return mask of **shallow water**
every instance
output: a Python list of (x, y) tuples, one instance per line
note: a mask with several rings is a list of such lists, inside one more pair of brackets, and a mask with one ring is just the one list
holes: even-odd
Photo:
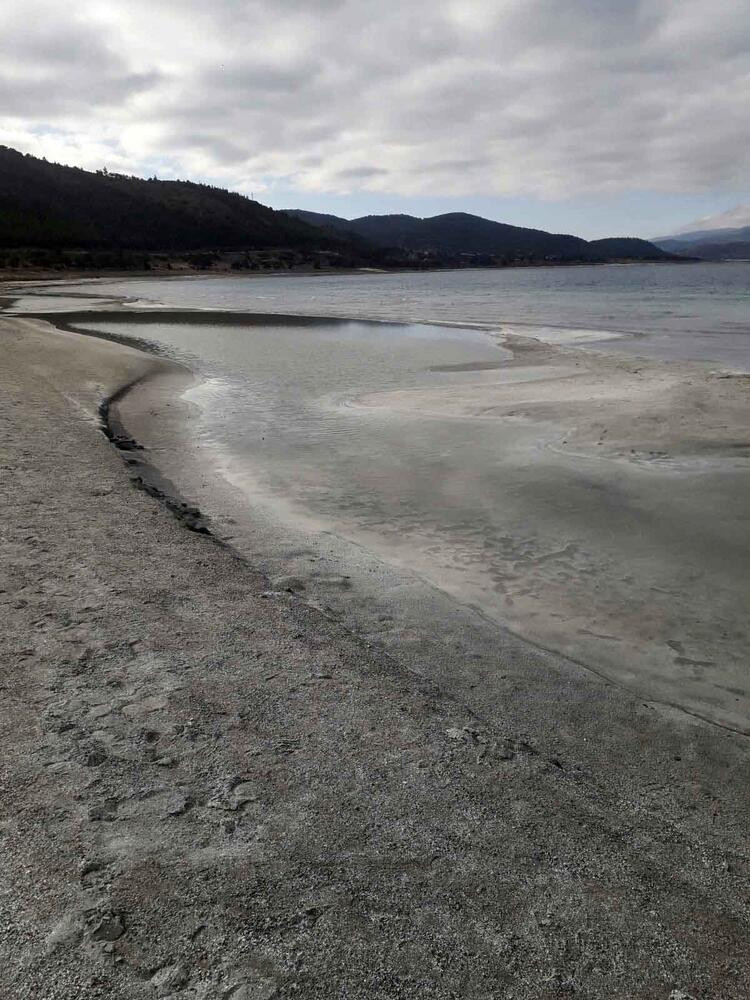
[[(191, 391), (190, 447), (176, 457), (167, 439), (153, 459), (233, 535), (233, 542), (267, 571), (300, 576), (308, 594), (338, 615), (354, 614), (361, 629), (399, 648), (428, 633), (448, 649), (462, 634), (465, 648), (494, 649), (493, 627), (504, 627), (655, 700), (671, 703), (738, 729), (750, 729), (746, 612), (750, 590), (750, 533), (747, 520), (750, 474), (745, 458), (689, 467), (614, 461), (559, 451), (560, 428), (552, 424), (366, 404), (385, 393), (482, 385), (538, 377), (538, 369), (501, 368), (510, 355), (488, 331), (423, 323), (306, 320), (278, 315), (176, 317), (143, 309), (138, 316), (75, 316), (74, 328), (145, 339), (204, 378)], [(717, 267), (651, 267), (639, 323), (660, 312), (660, 332), (599, 342), (596, 333), (613, 333), (624, 316), (623, 284), (636, 283), (640, 268), (584, 268), (513, 272), (517, 310), (520, 283), (526, 282), (526, 308), (538, 322), (546, 322), (555, 297), (549, 289), (537, 298), (542, 273), (568, 286), (557, 297), (557, 309), (570, 325), (516, 330), (608, 349), (649, 345), (651, 354), (692, 353), (743, 342), (743, 282), (750, 269), (732, 267), (716, 282), (717, 332), (703, 330), (711, 300), (694, 295), (680, 315), (664, 305), (664, 275), (673, 275), (672, 306), (687, 275), (724, 273)], [(188, 309), (260, 307), (312, 311), (312, 297), (332, 311), (427, 312), (426, 300), (441, 322), (488, 322), (489, 308), (478, 301), (511, 272), (459, 272), (428, 275), (95, 283), (96, 294), (142, 300), (145, 294)], [(375, 288), (409, 288), (408, 300), (394, 294), (378, 299)], [(614, 279), (622, 290), (608, 298), (606, 284)], [(81, 301), (68, 297), (69, 309), (81, 310)], [(738, 363), (745, 347), (727, 352)], [(32, 310), (36, 295), (18, 305)]]
[[(259, 538), (245, 535), (242, 525), (264, 512), (269, 528), (260, 547), (278, 572), (293, 572), (314, 592), (320, 569), (305, 558), (272, 559), (280, 543), (287, 552), (310, 551), (311, 540), (324, 533), (359, 547), (328, 554), (326, 574), (345, 577), (370, 572), (364, 552), (401, 573), (414, 575), (518, 634), (575, 659), (651, 697), (682, 704), (735, 726), (750, 712), (746, 672), (746, 607), (750, 586), (750, 561), (745, 502), (750, 492), (750, 472), (744, 459), (709, 468), (660, 468), (559, 452), (559, 428), (523, 420), (450, 416), (362, 404), (389, 391), (494, 384), (505, 379), (532, 381), (541, 372), (521, 367), (499, 372), (496, 365), (510, 355), (484, 333), (436, 326), (324, 321), (301, 323), (279, 317), (229, 326), (211, 322), (165, 323), (154, 317), (150, 323), (86, 321), (77, 328), (146, 337), (206, 377), (187, 397), (197, 408), (190, 429), (219, 474), (201, 494), (201, 504), (234, 520), (234, 542), (258, 555)], [(200, 466), (193, 473), (175, 472), (193, 497)], [(377, 609), (398, 620), (400, 599), (383, 604), (380, 593)], [(563, 378), (569, 372), (560, 365), (552, 373)]]
[[(555, 340), (595, 340), (619, 334), (617, 349), (659, 358), (705, 359), (750, 371), (750, 262), (713, 264), (654, 264), (346, 275), (183, 278), (116, 281), (76, 282), (75, 293), (93, 292), (104, 297), (126, 297), (137, 305), (303, 315), (487, 326)], [(39, 309), (39, 298), (17, 302), (17, 307)], [(72, 283), (59, 283), (69, 294)]]

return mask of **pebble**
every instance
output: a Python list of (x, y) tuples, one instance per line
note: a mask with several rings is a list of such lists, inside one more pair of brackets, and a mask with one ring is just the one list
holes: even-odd
[(103, 717), (111, 713), (111, 706), (105, 704), (101, 704), (90, 709), (88, 713), (89, 718), (95, 719)]
[(88, 817), (90, 821), (113, 821), (116, 817), (118, 805), (118, 799), (110, 798), (102, 802), (92, 804), (88, 810)]
[(168, 803), (165, 810), (166, 815), (171, 816), (178, 816), (184, 814), (188, 809), (191, 804), (190, 798), (181, 794), (176, 794)]
[(111, 913), (102, 917), (102, 918), (92, 931), (91, 936), (92, 940), (96, 941), (113, 942), (119, 939), (125, 932), (125, 926), (119, 914)]
[(465, 741), (470, 738), (466, 729), (454, 727), (450, 727), (444, 731), (449, 739), (456, 741)]
[(245, 804), (256, 800), (256, 796), (250, 783), (244, 782), (237, 785), (232, 792), (232, 800), (236, 809)]
[(151, 978), (151, 984), (156, 990), (158, 995), (165, 996), (180, 990), (188, 983), (188, 975), (184, 967), (178, 964), (161, 967)]

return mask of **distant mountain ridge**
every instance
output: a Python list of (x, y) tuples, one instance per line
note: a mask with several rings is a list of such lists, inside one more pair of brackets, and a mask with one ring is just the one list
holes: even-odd
[(289, 209), (285, 212), (294, 218), (339, 234), (348, 233), (383, 248), (419, 253), (489, 255), (506, 259), (529, 258), (540, 261), (567, 262), (596, 261), (615, 259), (640, 260), (667, 260), (671, 255), (648, 241), (635, 238), (612, 238), (590, 241), (568, 234), (558, 234), (501, 223), (465, 213), (451, 213), (423, 219), (407, 215), (373, 215), (352, 220), (303, 210)]
[(670, 253), (688, 255), (708, 260), (750, 259), (750, 225), (736, 228), (698, 230), (658, 239), (654, 241), (657, 246)]
[(653, 241), (657, 243), (673, 242), (680, 244), (699, 242), (734, 242), (745, 239), (750, 239), (750, 226), (742, 226), (744, 227), (698, 230), (676, 234), (672, 236), (660, 237)]

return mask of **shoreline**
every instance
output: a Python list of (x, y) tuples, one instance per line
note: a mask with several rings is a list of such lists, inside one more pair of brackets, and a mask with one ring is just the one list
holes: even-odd
[(127, 434), (127, 429), (113, 410), (126, 395), (153, 376), (147, 373), (127, 382), (101, 401), (97, 410), (101, 431), (115, 450), (119, 453), (128, 469), (132, 485), (156, 500), (187, 530), (210, 537), (219, 545), (225, 544), (211, 531), (207, 517), (202, 511), (184, 499), (174, 485), (162, 475), (157, 466), (140, 456), (144, 446)]
[[(153, 463), (133, 454), (134, 449), (138, 454), (146, 447), (128, 434), (126, 424), (118, 417), (103, 418), (103, 432), (118, 451), (129, 469), (131, 481), (136, 489), (142, 490), (160, 502), (186, 529), (210, 536), (219, 545), (228, 549), (252, 571), (264, 573), (272, 587), (272, 582), (265, 572), (252, 564), (251, 558), (238, 550), (213, 529), (211, 517), (189, 502), (171, 480)], [(553, 658), (565, 668), (582, 671), (603, 684), (614, 688), (632, 697), (639, 697), (638, 692), (626, 683), (597, 668), (592, 663), (577, 659), (503, 624), (501, 628), (522, 646)], [(750, 739), (750, 728), (741, 728), (724, 723), (708, 715), (688, 708), (676, 701), (650, 697), (649, 702), (742, 738)], [(145, 380), (139, 379), (119, 390), (106, 403), (123, 402), (129, 391), (144, 387)], [(308, 600), (300, 589), (295, 586), (288, 588), (287, 592), (317, 610), (322, 611), (319, 605)], [(362, 628), (342, 620), (341, 616), (333, 616), (352, 634), (361, 636)], [(476, 607), (472, 607), (472, 612), (483, 617), (493, 629), (499, 623)], [(427, 588), (435, 585), (412, 568), (412, 572)], [(287, 574), (288, 578), (294, 580), (293, 575)], [(462, 603), (456, 599), (459, 608)]]
[[(482, 327), (491, 340), (512, 356), (510, 361), (480, 364), (476, 371), (499, 369), (512, 375), (521, 366), (533, 364), (546, 385), (553, 375), (554, 389), (552, 397), (524, 398), (528, 393), (524, 383), (504, 386), (499, 406), (492, 385), (470, 384), (448, 396), (445, 390), (436, 391), (413, 389), (375, 394), (374, 401), (365, 396), (346, 405), (390, 413), (418, 413), (422, 419), (431, 417), (494, 421), (510, 412), (514, 419), (548, 421), (550, 400), (554, 401), (555, 421), (570, 419), (565, 407), (575, 406), (585, 399), (587, 411), (601, 404), (596, 397), (609, 397), (617, 412), (599, 414), (591, 433), (584, 432), (591, 420), (588, 413), (585, 424), (558, 435), (563, 441), (545, 441), (543, 447), (566, 461), (576, 458), (584, 463), (610, 461), (614, 471), (621, 462), (677, 476), (692, 464), (695, 472), (708, 471), (712, 461), (718, 470), (743, 461), (747, 445), (740, 446), (737, 435), (743, 430), (744, 411), (733, 416), (726, 403), (717, 404), (718, 386), (725, 400), (730, 400), (733, 383), (748, 376), (740, 372), (715, 371), (704, 361), (657, 361), (611, 350), (603, 350), (574, 343), (560, 345)], [(51, 323), (72, 335), (90, 336), (119, 343), (159, 356), (163, 352), (154, 342), (131, 336), (76, 328), (80, 320), (123, 321), (136, 326), (160, 321), (185, 323), (235, 325), (315, 324), (348, 323), (344, 318), (198, 310), (107, 308), (97, 311), (54, 313), (27, 313), (28, 317)], [(204, 492), (200, 500), (187, 502), (183, 496), (193, 496), (195, 485), (203, 478), (205, 469), (215, 464), (210, 453), (194, 454), (191, 442), (185, 442), (173, 456), (173, 441), (163, 440), (158, 449), (167, 466), (167, 472), (152, 463), (144, 468), (143, 486), (179, 517), (181, 511), (192, 511), (197, 523), (207, 530), (207, 518), (199, 511), (215, 508), (216, 496)], [(565, 648), (557, 636), (527, 631), (512, 618), (497, 618), (492, 605), (486, 606), (481, 591), (466, 599), (460, 592), (460, 580), (446, 586), (432, 578), (428, 568), (421, 566), (417, 575), (427, 588), (437, 586), (461, 606), (485, 612), (487, 620), (537, 649), (562, 658), (627, 691), (638, 692), (637, 674), (624, 680), (611, 663), (605, 670), (597, 661), (603, 651)], [(738, 706), (740, 722), (715, 710), (674, 698), (669, 691), (647, 688), (640, 691), (646, 698), (742, 735), (748, 735), (747, 717)], [(676, 436), (671, 428), (675, 412), (674, 388), (689, 392), (688, 421)], [(678, 652), (666, 652), (679, 664), (705, 666), (699, 653)], [(249, 497), (236, 510), (241, 520), (257, 518)], [(331, 559), (340, 574), (349, 570), (344, 552)], [(275, 576), (294, 575), (298, 570), (281, 564), (268, 572)], [(375, 556), (378, 539), (361, 538), (362, 548)], [(138, 440), (148, 441), (153, 420), (139, 426)], [(587, 369), (611, 379), (588, 384), (584, 377)], [(571, 368), (563, 380), (554, 368), (554, 364), (573, 364), (580, 372)], [(372, 319), (355, 322), (376, 325), (400, 325), (397, 321)], [(290, 525), (307, 519), (303, 511), (290, 511)], [(355, 526), (343, 531), (349, 543), (358, 538)], [(573, 385), (574, 393), (567, 404), (561, 390)], [(192, 462), (192, 476), (184, 477), (183, 460)], [(140, 408), (159, 410), (159, 395), (153, 404), (146, 402)], [(395, 553), (381, 550), (379, 558), (392, 561)], [(663, 397), (658, 410), (648, 402), (657, 395)], [(232, 527), (224, 523), (221, 531), (228, 537), (234, 533)], [(661, 423), (661, 436), (655, 434), (654, 420)], [(538, 394), (539, 380), (527, 384)], [(467, 324), (440, 324), (464, 330)], [(469, 375), (474, 366), (458, 366)], [(214, 474), (231, 480), (217, 467)], [(175, 441), (182, 431), (174, 423)], [(713, 388), (701, 383), (718, 380)], [(431, 409), (433, 396), (437, 403), (434, 414)], [(327, 531), (325, 524), (312, 530)], [(360, 627), (368, 631), (367, 623), (360, 621)], [(122, 430), (125, 437), (131, 437), (130, 430)], [(620, 380), (612, 384), (612, 373)], [(181, 476), (182, 487), (174, 485)], [(630, 382), (621, 384), (625, 374)], [(675, 650), (673, 640), (666, 644)], [(410, 566), (415, 571), (418, 561)], [(600, 638), (615, 639), (609, 635)]]
[[(163, 372), (162, 362), (119, 345), (7, 318), (0, 320), (4, 352), (0, 408), (10, 479), (0, 480), (6, 506), (2, 644), (7, 683), (0, 686), (4, 841), (9, 928), (1, 946), (8, 995), (145, 997), (182, 991), (211, 1000), (230, 995), (325, 998), (338, 991), (354, 998), (414, 994), (435, 1000), (512, 994), (530, 1000), (572, 989), (581, 997), (632, 996), (665, 1000), (671, 992), (743, 1000), (749, 951), (747, 742), (709, 726), (649, 708), (624, 692), (567, 677), (561, 687), (547, 687), (533, 732), (521, 722), (530, 691), (507, 689), (496, 714), (482, 716), (438, 685), (419, 678), (308, 605), (280, 591), (210, 539), (182, 530), (149, 496), (132, 489), (121, 460), (98, 427), (97, 407), (142, 366)], [(576, 690), (587, 712), (585, 726), (575, 717)]]
[[(529, 370), (540, 373), (542, 381), (504, 385), (499, 408), (495, 399), (493, 384), (464, 387), (463, 397), (458, 389), (452, 390), (455, 400), (445, 394), (446, 390), (407, 390), (375, 394), (375, 403), (366, 397), (348, 404), (369, 409), (374, 406), (389, 412), (418, 412), (421, 418), (431, 418), (431, 397), (439, 401), (434, 416), (494, 421), (506, 411), (518, 415), (512, 419), (536, 420), (535, 411), (539, 410), (543, 422), (549, 419), (544, 398), (524, 400), (525, 385), (534, 388), (548, 383), (552, 375), (554, 384), (555, 422), (568, 419), (560, 408), (566, 384), (574, 387), (572, 406), (586, 398), (586, 411), (597, 405), (597, 396), (609, 397), (617, 412), (600, 414), (590, 429), (595, 437), (583, 430), (592, 421), (588, 412), (585, 425), (560, 434), (562, 441), (546, 441), (543, 447), (566, 461), (576, 458), (583, 463), (609, 461), (615, 470), (618, 463), (639, 464), (643, 469), (678, 475), (692, 463), (697, 471), (707, 471), (712, 461), (720, 463), (716, 469), (726, 468), (728, 461), (741, 462), (746, 453), (736, 444), (736, 436), (743, 427), (744, 408), (733, 424), (726, 403), (718, 405), (716, 398), (719, 384), (724, 397), (731, 398), (732, 382), (748, 377), (741, 373), (716, 373), (707, 362), (664, 362), (635, 357), (615, 351), (583, 347), (576, 343), (560, 345), (487, 329), (483, 331), (512, 357), (489, 366), (488, 371), (497, 366), (510, 375), (529, 364), (540, 366)], [(561, 643), (566, 636), (525, 629), (517, 617), (496, 617), (493, 594), (489, 606), (480, 590), (469, 598), (461, 592), (461, 580), (436, 581), (428, 566), (421, 566), (418, 559), (407, 564), (428, 590), (436, 586), (457, 605), (485, 615), (487, 620), (524, 643), (565, 661), (631, 693), (639, 692), (650, 700), (744, 736), (750, 735), (746, 716), (738, 705), (738, 717), (727, 703), (722, 710), (710, 706), (712, 689), (703, 687), (709, 702), (694, 701), (676, 698), (670, 689), (647, 684), (645, 688), (638, 683), (638, 674), (621, 676), (616, 664), (609, 663), (607, 650), (598, 645), (567, 648)], [(350, 322), (327, 317), (188, 310), (105, 309), (100, 311), (25, 314), (31, 318), (50, 323), (74, 336), (89, 336), (127, 345), (135, 349), (160, 356), (162, 351), (154, 342), (136, 337), (93, 330), (79, 330), (76, 325), (81, 320), (124, 321), (132, 325), (148, 325), (157, 320), (185, 323), (216, 323), (245, 326), (249, 323), (262, 326), (291, 322), (311, 325)], [(207, 519), (201, 508), (217, 513), (215, 493), (204, 491), (200, 499), (195, 499), (195, 487), (204, 477), (205, 469), (216, 465), (210, 452), (196, 451), (188, 440), (174, 447), (183, 430), (172, 420), (172, 441), (168, 434), (158, 447), (164, 469), (152, 463), (145, 464), (140, 446), (137, 452), (142, 466), (141, 486), (157, 498), (178, 518), (183, 514), (207, 533)], [(346, 544), (355, 542), (358, 536), (356, 526), (343, 527), (342, 549), (336, 556), (332, 545), (328, 557), (331, 572), (349, 574), (351, 553), (346, 555)], [(376, 570), (381, 576), (388, 561), (397, 571), (402, 562), (395, 552), (383, 550), (379, 539), (363, 536), (359, 538), (363, 552), (369, 552), (373, 560), (385, 559)], [(691, 653), (692, 659), (680, 649), (672, 651), (683, 644), (668, 641), (667, 660), (657, 669), (670, 671), (669, 661), (673, 656), (676, 664), (703, 666), (699, 653)], [(689, 392), (688, 422), (676, 436), (671, 426), (680, 407), (670, 386)], [(230, 504), (241, 522), (257, 520), (261, 498), (247, 496), (241, 504)], [(155, 400), (136, 402), (135, 417), (139, 418), (139, 409), (159, 414), (162, 394), (158, 392)], [(272, 576), (296, 576), (300, 567), (284, 565), (283, 560), (266, 571)], [(290, 510), (286, 523), (293, 531), (310, 519), (305, 512)], [(153, 418), (141, 423), (136, 437), (144, 442), (153, 437)], [(219, 533), (229, 539), (234, 533), (235, 518), (220, 526)], [(667, 433), (656, 439), (653, 424), (655, 413)], [(356, 322), (377, 325), (401, 325), (392, 320), (365, 320)], [(562, 380), (554, 364), (574, 365)], [(311, 531), (328, 533), (331, 527), (310, 521)], [(648, 401), (656, 396), (663, 397), (659, 410), (653, 412)], [(366, 634), (372, 627), (360, 615), (357, 626)], [(719, 380), (713, 388), (707, 385), (702, 395), (698, 392), (702, 381)], [(232, 478), (216, 466), (214, 476), (231, 482)], [(598, 637), (623, 642), (627, 635), (604, 635)], [(596, 376), (590, 387), (583, 378), (587, 369)], [(598, 636), (594, 625), (586, 625), (585, 631), (592, 637)], [(639, 420), (648, 436), (638, 441)], [(183, 465), (187, 459), (192, 473), (186, 477)], [(132, 454), (127, 460), (132, 467), (140, 462)], [(352, 606), (340, 608), (338, 614), (350, 614)], [(414, 621), (410, 628), (422, 632), (421, 623)], [(643, 656), (647, 650), (633, 650), (634, 657)], [(223, 519), (228, 517), (225, 490)], [(623, 419), (632, 409), (637, 416), (634, 424), (631, 415)], [(367, 598), (372, 602), (379, 596), (370, 592)], [(474, 366), (459, 366), (469, 374)], [(124, 437), (131, 438), (130, 429), (122, 431)], [(189, 369), (169, 361), (185, 373)], [(726, 687), (734, 696), (743, 693)], [(462, 330), (466, 325), (446, 324)], [(728, 439), (722, 452), (721, 437)], [(630, 381), (622, 384), (622, 377), (627, 374)], [(622, 663), (622, 654), (615, 651), (616, 658)], [(325, 592), (314, 598), (325, 601)], [(394, 576), (391, 586), (401, 585)], [(604, 440), (609, 428), (615, 431)], [(681, 454), (680, 440), (687, 451)], [(477, 370), (488, 369), (484, 362)], [(127, 393), (121, 393), (117, 398), (121, 401)], [(383, 608), (383, 613), (389, 615), (391, 609)], [(627, 605), (628, 599), (623, 596), (620, 600)], [(304, 544), (305, 531), (299, 537)], [(619, 381), (611, 382), (613, 373)], [(615, 414), (619, 427), (614, 428)], [(471, 407), (464, 412), (468, 400)], [(127, 418), (123, 426), (130, 427)], [(423, 396), (427, 403), (418, 402)]]
[[(731, 373), (749, 374), (750, 362), (732, 343), (732, 329), (720, 330), (715, 342), (702, 328), (686, 329), (687, 348), (676, 346), (680, 329), (658, 328), (653, 332), (642, 325), (629, 323), (626, 316), (604, 318), (591, 316), (585, 328), (574, 315), (562, 320), (544, 315), (544, 310), (530, 322), (529, 317), (486, 320), (476, 314), (476, 304), (468, 303), (468, 313), (449, 309), (433, 318), (417, 285), (418, 315), (410, 315), (414, 309), (360, 309), (356, 295), (335, 313), (316, 307), (318, 298), (314, 293), (303, 293), (301, 283), (294, 284), (295, 274), (278, 274), (293, 279), (293, 291), (288, 304), (282, 308), (284, 300), (268, 285), (257, 304), (251, 295), (246, 305), (228, 309), (223, 297), (207, 294), (209, 305), (165, 306), (148, 300), (146, 291), (140, 289), (140, 297), (124, 291), (133, 280), (139, 286), (139, 279), (126, 276), (112, 294), (102, 295), (96, 288), (97, 281), (112, 283), (113, 278), (91, 279), (83, 277), (79, 283), (91, 286), (91, 292), (65, 291), (77, 285), (66, 279), (31, 283), (31, 299), (17, 283), (15, 288), (23, 303), (21, 312), (16, 312), (11, 299), (5, 295), (5, 307), (11, 315), (38, 314), (43, 318), (51, 318), (61, 310), (60, 321), (65, 322), (74, 314), (83, 320), (91, 311), (103, 319), (121, 319), (124, 314), (129, 322), (152, 321), (202, 322), (210, 318), (221, 325), (230, 321), (253, 323), (264, 317), (271, 323), (284, 317), (297, 322), (328, 321), (410, 325), (417, 324), (454, 329), (478, 330), (505, 335), (531, 336), (553, 345), (570, 343), (636, 360), (640, 357), (653, 361), (710, 363)], [(238, 285), (248, 284), (244, 276), (213, 275), (228, 285), (236, 276)], [(271, 312), (264, 310), (262, 300), (268, 296), (272, 302)], [(46, 307), (61, 295), (64, 299), (60, 306)], [(202, 275), (191, 275), (189, 281), (201, 283)], [(146, 275), (153, 282), (162, 281), (160, 276)], [(33, 308), (33, 296), (42, 311)], [(249, 275), (265, 281), (266, 275)], [(83, 307), (75, 310), (76, 299)], [(184, 277), (172, 275), (179, 283)], [(517, 315), (512, 308), (507, 315)], [(376, 278), (389, 277), (379, 273)]]
[[(123, 460), (133, 487), (153, 498), (187, 530), (207, 536), (247, 565), (250, 572), (260, 572), (248, 555), (241, 552), (223, 537), (221, 527), (217, 530), (208, 514), (192, 503), (158, 465), (144, 457), (150, 449), (132, 436), (117, 407), (130, 393), (169, 373), (165, 371), (149, 371), (120, 386), (99, 404), (98, 413), (101, 430)], [(630, 685), (590, 662), (575, 657), (511, 627), (507, 622), (499, 626), (522, 646), (551, 657), (570, 669), (582, 671), (599, 681), (631, 696), (639, 697), (638, 692)], [(144, 354), (160, 356), (158, 346), (151, 341), (94, 330), (80, 331), (75, 329), (75, 313), (69, 324), (61, 321), (62, 314), (27, 314), (29, 318), (49, 325), (51, 330), (60, 330), (77, 336), (94, 338), (126, 346)], [(649, 702), (742, 738), (750, 738), (750, 729), (734, 726), (673, 700), (651, 696)], [(510, 335), (495, 337), (512, 354), (512, 361), (497, 362), (505, 368), (520, 364), (524, 352), (551, 353), (560, 351), (559, 347)], [(246, 324), (249, 318), (260, 323), (276, 319), (328, 323), (328, 318), (235, 313), (214, 313), (210, 316), (229, 316), (228, 323)], [(168, 393), (175, 396), (191, 385), (199, 383), (199, 376), (181, 363), (168, 359), (166, 365), (181, 376), (180, 387), (170, 386)], [(649, 360), (602, 352), (600, 357), (609, 362), (652, 364)], [(194, 314), (190, 311), (169, 310), (166, 318), (184, 320)], [(289, 590), (297, 599), (322, 612), (320, 605), (309, 602), (301, 592)], [(499, 623), (476, 606), (471, 611), (483, 616), (493, 629)], [(138, 310), (137, 315), (146, 323), (161, 315)], [(577, 345), (565, 345), (562, 352), (574, 356), (580, 349)], [(709, 369), (705, 362), (686, 363), (696, 371)], [(348, 627), (354, 636), (362, 633), (362, 628), (352, 624)], [(369, 320), (373, 324), (400, 325), (395, 321)], [(428, 588), (435, 585), (411, 569)], [(131, 314), (125, 311), (112, 313), (113, 317)], [(149, 409), (141, 403), (136, 403), (136, 409)], [(181, 461), (180, 455), (174, 453), (177, 464)], [(673, 368), (673, 364), (663, 363), (662, 367)], [(406, 390), (408, 395), (421, 390)], [(158, 391), (156, 396), (163, 397), (164, 391)], [(340, 616), (333, 619), (342, 622)]]
[[(460, 607), (469, 616), (485, 615), (487, 626), (482, 659), (491, 659), (492, 627), (518, 640), (512, 656), (528, 646), (645, 699), (747, 737), (747, 713), (737, 691), (718, 697), (713, 685), (731, 685), (734, 649), (714, 645), (718, 663), (710, 676), (690, 662), (705, 659), (700, 643), (711, 645), (707, 627), (686, 641), (677, 624), (667, 624), (666, 646), (656, 649), (658, 634), (642, 640), (627, 615), (596, 627), (584, 594), (577, 607), (559, 590), (549, 592), (550, 600), (566, 602), (556, 610), (590, 632), (581, 639), (555, 625), (546, 632), (525, 624), (519, 600), (516, 612), (498, 617), (494, 590), (464, 590), (465, 580), (424, 561), (413, 545), (396, 550), (352, 521), (322, 519), (277, 495), (260, 494), (208, 449), (198, 446), (183, 434), (191, 419), (190, 408), (163, 407), (157, 386), (123, 400), (123, 419), (128, 431), (158, 454), (166, 475), (201, 508), (218, 515), (217, 532), (256, 558), (261, 551), (268, 575), (296, 579), (306, 598), (323, 605), (332, 599), (338, 615), (354, 615), (360, 633), (373, 635), (396, 656), (411, 658), (415, 664), (429, 663), (442, 684), (455, 685), (445, 656), (432, 646), (429, 633), (441, 634), (440, 620)], [(543, 450), (567, 462), (610, 466), (616, 481), (627, 467), (654, 481), (655, 490), (660, 477), (694, 475), (735, 464), (742, 472), (745, 454), (734, 449), (736, 425), (742, 429), (745, 406), (732, 379), (715, 381), (704, 363), (655, 363), (568, 347), (561, 349), (518, 339), (514, 359), (502, 366), (510, 374), (540, 364), (543, 380), (502, 385), (504, 401), (499, 413), (480, 413), (489, 428), (507, 411), (518, 412), (518, 419), (537, 421), (536, 408), (542, 407)], [(547, 401), (512, 397), (513, 391), (548, 387), (561, 357), (582, 367), (565, 380), (554, 379), (555, 420), (559, 420), (560, 384), (578, 386), (568, 406), (599, 406), (591, 424), (549, 437)], [(450, 409), (452, 392), (460, 407), (465, 403), (458, 389), (416, 390), (375, 393), (375, 407), (387, 420), (399, 417), (401, 396), (409, 401), (407, 415), (416, 410), (420, 419), (431, 418), (418, 398), (435, 399), (441, 420)], [(494, 382), (476, 386), (469, 382), (461, 391), (471, 404), (470, 421), (495, 393)], [(622, 674), (623, 648), (635, 659), (650, 657), (642, 675), (630, 667)], [(621, 604), (649, 597), (645, 585), (619, 594)], [(333, 596), (325, 581), (346, 574), (346, 593)], [(390, 607), (388, 593), (403, 594), (406, 606)], [(497, 686), (485, 676), (482, 683), (485, 699)], [(619, 642), (612, 653), (601, 646), (600, 637)], [(310, 550), (315, 567), (293, 553)], [(686, 645), (690, 652), (674, 652), (677, 638)], [(401, 619), (409, 642), (401, 642), (398, 624)], [(395, 621), (391, 630), (377, 624), (382, 618)], [(372, 575), (383, 582), (376, 589), (367, 581)], [(464, 655), (474, 655), (467, 635)], [(568, 412), (561, 426), (577, 422)], [(578, 647), (564, 647), (573, 637)], [(577, 584), (585, 589), (584, 575)]]
[(466, 267), (383, 268), (373, 267), (339, 268), (323, 269), (309, 268), (248, 271), (237, 272), (229, 268), (225, 270), (204, 271), (149, 268), (148, 270), (69, 270), (61, 277), (59, 271), (42, 269), (21, 277), (12, 269), (0, 270), (0, 284), (10, 283), (103, 280), (120, 280), (128, 278), (164, 280), (170, 278), (224, 278), (229, 277), (252, 278), (281, 277), (316, 277), (377, 274), (409, 274), (472, 271), (495, 271), (592, 267), (623, 267), (649, 265), (719, 264), (750, 263), (743, 260), (705, 260), (697, 258), (663, 260), (579, 261), (553, 263), (509, 264), (500, 266)]

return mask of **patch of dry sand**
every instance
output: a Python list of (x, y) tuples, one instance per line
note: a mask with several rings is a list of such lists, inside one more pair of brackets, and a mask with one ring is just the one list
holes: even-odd
[(750, 376), (734, 375), (697, 363), (666, 363), (548, 345), (516, 336), (503, 338), (502, 345), (513, 350), (515, 359), (499, 366), (493, 379), (436, 387), (371, 393), (356, 399), (356, 405), (434, 417), (520, 419), (555, 429), (556, 443), (575, 448), (601, 448), (601, 454), (632, 459), (655, 454), (662, 458), (715, 454), (750, 454), (748, 415), (750, 411)]

